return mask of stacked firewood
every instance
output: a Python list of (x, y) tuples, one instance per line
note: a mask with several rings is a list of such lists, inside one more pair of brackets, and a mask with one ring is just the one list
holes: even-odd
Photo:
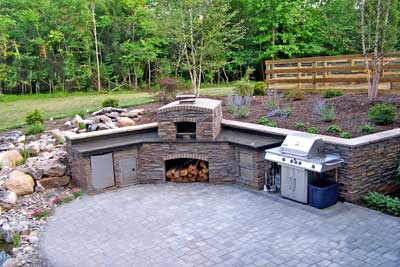
[(180, 183), (197, 182), (208, 182), (209, 178), (209, 169), (205, 161), (199, 160), (195, 161), (190, 161), (179, 166), (175, 166), (168, 169), (166, 173), (166, 177), (171, 181)]

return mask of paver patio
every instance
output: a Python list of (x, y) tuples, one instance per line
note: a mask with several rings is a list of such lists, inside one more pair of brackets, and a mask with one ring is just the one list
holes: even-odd
[(263, 192), (250, 191), (237, 186), (200, 184), (164, 184), (160, 185), (141, 185), (93, 196), (86, 196), (81, 200), (59, 207), (50, 219), (40, 245), (42, 254), (53, 267), (88, 266), (133, 266), (137, 267), (154, 266), (215, 266), (264, 266), (268, 267), (281, 266), (400, 266), (400, 219), (389, 216), (347, 203), (341, 203), (324, 210), (319, 210)]

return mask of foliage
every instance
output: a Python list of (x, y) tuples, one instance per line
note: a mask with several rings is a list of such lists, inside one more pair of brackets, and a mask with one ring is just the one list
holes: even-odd
[(395, 176), (395, 180), (397, 184), (400, 184), (400, 166), (399, 164), (396, 170)]
[(279, 108), (279, 99), (277, 95), (275, 93), (274, 95), (268, 96), (266, 100), (266, 102), (265, 104), (268, 110), (272, 110), (271, 111)]
[(255, 82), (253, 93), (254, 96), (262, 96), (266, 94), (265, 89), (266, 91), (266, 84), (263, 82), (257, 82), (256, 84)]
[(83, 191), (79, 188), (74, 188), (72, 189), (72, 193), (74, 197), (74, 198), (78, 198), (82, 196), (83, 196)]
[(25, 120), (26, 124), (30, 125), (39, 124), (43, 123), (44, 119), (43, 120), (43, 115), (41, 111), (37, 109), (35, 109), (35, 110), (31, 112), (26, 115)]
[(19, 247), (21, 243), (21, 238), (20, 233), (18, 230), (15, 234), (13, 241), (13, 245), (16, 249), (17, 248)]
[(329, 126), (328, 126), (326, 130), (329, 132), (334, 133), (338, 133), (342, 131), (340, 127), (337, 125), (331, 125)]
[(362, 133), (371, 134), (375, 132), (376, 131), (375, 127), (372, 126), (368, 124), (364, 124), (360, 126), (360, 129)]
[(60, 205), (67, 203), (70, 203), (75, 197), (72, 195), (64, 196), (66, 195), (60, 195), (62, 196), (58, 196), (52, 199), (51, 201), (53, 204)]
[(289, 116), (293, 113), (293, 108), (291, 106), (287, 106), (287, 107), (279, 109), (279, 114), (280, 116), (285, 118)]
[(341, 131), (339, 135), (341, 138), (348, 139), (352, 138), (352, 136), (350, 132), (343, 131), (342, 132)]
[(227, 106), (228, 112), (233, 110), (234, 117), (238, 117), (242, 118), (247, 117), (250, 115), (250, 108), (252, 100), (251, 94), (243, 97), (238, 94), (233, 95), (229, 94), (228, 97), (228, 101)]
[(304, 129), (305, 128), (305, 124), (301, 122), (296, 122), (294, 126), (296, 129)]
[(157, 97), (160, 102), (165, 102), (173, 100), (176, 96), (179, 91), (185, 91), (187, 90), (187, 86), (179, 80), (174, 78), (168, 77), (166, 77), (158, 81), (160, 88), (159, 93), (158, 91)]
[(340, 96), (343, 96), (344, 94), (344, 92), (340, 90), (334, 89), (329, 89), (325, 91), (322, 94), (323, 98), (332, 98)]
[(286, 100), (294, 101), (303, 100), (305, 97), (305, 93), (303, 91), (299, 90), (289, 90), (284, 92), (284, 96)]
[(236, 82), (234, 88), (234, 93), (240, 95), (240, 96), (253, 95), (253, 87), (251, 83), (247, 81), (243, 80)]
[(37, 218), (35, 219), (41, 220), (43, 218), (47, 218), (50, 214), (52, 210), (50, 209), (36, 209), (38, 210), (34, 210), (31, 214), (30, 213), (31, 217)]
[(368, 112), (368, 120), (378, 125), (388, 125), (393, 124), (397, 117), (397, 110), (395, 106), (390, 104), (379, 103), (370, 108)]
[(105, 99), (102, 103), (102, 107), (111, 107), (118, 108), (119, 106), (119, 100), (115, 98), (109, 98)]
[(319, 134), (320, 132), (320, 130), (318, 128), (314, 127), (309, 127), (307, 130), (308, 133)]
[(316, 114), (320, 115), (323, 121), (327, 122), (331, 122), (335, 120), (336, 118), (336, 110), (334, 106), (332, 105), (327, 105), (325, 101), (321, 99), (316, 98), (313, 103), (313, 109)]
[(79, 129), (82, 130), (86, 129), (86, 124), (84, 122), (80, 122), (79, 125)]
[(271, 127), (276, 127), (278, 126), (277, 122), (271, 121), (267, 118), (266, 117), (262, 117), (259, 121), (258, 123), (262, 125), (268, 126)]
[(27, 129), (26, 127), (25, 134), (28, 135), (35, 135), (43, 132), (47, 129), (46, 128), (43, 124), (39, 123), (34, 123), (36, 124), (29, 125)]
[(29, 150), (25, 147), (24, 148), (22, 154), (22, 158), (21, 160), (16, 162), (16, 166), (20, 166), (25, 164), (27, 160), (30, 156)]
[(369, 192), (367, 196), (363, 198), (363, 200), (366, 206), (373, 209), (386, 213), (397, 216), (400, 216), (400, 199), (396, 197), (393, 198), (379, 193), (377, 192)]

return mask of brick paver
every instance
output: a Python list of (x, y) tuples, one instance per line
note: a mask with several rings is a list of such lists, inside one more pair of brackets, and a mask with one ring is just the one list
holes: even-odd
[(246, 190), (241, 187), (203, 184), (164, 184), (162, 185), (140, 185), (94, 196), (86, 196), (81, 200), (59, 207), (50, 219), (40, 245), (42, 255), (55, 267), (85, 266), (108, 267), (128, 266), (143, 267), (191, 266), (195, 267), (260, 266), (299, 266), (303, 267), (316, 266), (400, 266), (400, 219), (346, 203), (341, 203), (324, 210), (319, 210), (266, 193)]

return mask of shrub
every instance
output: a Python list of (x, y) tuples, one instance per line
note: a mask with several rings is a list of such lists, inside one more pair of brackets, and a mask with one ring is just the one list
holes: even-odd
[(344, 94), (344, 92), (340, 90), (334, 89), (328, 89), (328, 90), (323, 92), (322, 96), (325, 98), (332, 98), (340, 96), (343, 96)]
[(395, 106), (390, 104), (385, 104), (381, 103), (375, 105), (371, 108), (369, 109), (368, 116), (369, 121), (370, 121), (378, 125), (389, 125), (393, 123), (396, 119), (396, 114), (397, 110)]
[(303, 100), (305, 97), (305, 93), (303, 91), (299, 90), (288, 90), (290, 91), (285, 91), (284, 96), (286, 100), (293, 100), (291, 101)]
[(363, 198), (363, 200), (367, 207), (386, 213), (397, 216), (400, 216), (400, 199), (396, 197), (392, 198), (393, 197), (386, 196), (377, 192), (369, 192), (367, 196)]
[(86, 124), (84, 122), (80, 122), (79, 125), (79, 129), (81, 130), (86, 129)]
[(304, 129), (305, 128), (305, 124), (301, 122), (296, 122), (294, 126), (296, 129)]
[(273, 127), (278, 127), (278, 123), (273, 121), (271, 121), (267, 123), (266, 126)]
[(178, 91), (185, 91), (189, 88), (188, 87), (185, 83), (180, 80), (174, 78), (168, 77), (166, 77), (162, 79), (158, 81), (158, 82), (160, 89), (156, 96), (157, 97), (159, 102), (164, 102), (175, 99), (176, 95)]
[(361, 132), (365, 133), (370, 134), (374, 133), (376, 131), (374, 127), (368, 124), (364, 124), (360, 126), (360, 128)]
[(339, 134), (339, 135), (341, 138), (348, 139), (352, 138), (352, 137), (351, 133), (344, 131)]
[(234, 115), (237, 117), (242, 118), (247, 118), (250, 114), (249, 107), (245, 105), (242, 105), (238, 107), (235, 109)]
[(43, 132), (47, 129), (46, 128), (42, 123), (36, 123), (31, 125), (25, 130), (25, 134), (28, 135), (35, 135)]
[(107, 98), (109, 99), (105, 99), (102, 103), (102, 106), (105, 107), (115, 107), (115, 108), (119, 107), (119, 100), (114, 98)]
[(231, 93), (229, 96), (228, 94), (228, 99), (227, 108), (228, 112), (233, 113), (235, 117), (239, 117), (243, 118), (244, 117), (248, 117), (250, 113), (250, 108), (252, 100), (252, 97), (249, 95), (243, 97), (238, 94), (233, 95), (232, 97)]
[(25, 147), (22, 153), (22, 158), (21, 160), (16, 162), (16, 166), (24, 165), (29, 157), (30, 156), (29, 152), (30, 151), (26, 148)]
[(32, 112), (28, 113), (25, 119), (26, 124), (31, 125), (37, 124), (38, 123), (42, 124), (44, 120), (41, 111), (37, 109), (36, 109)]
[(264, 117), (262, 117), (258, 122), (258, 123), (263, 125), (267, 125), (270, 121), (268, 118)]
[(337, 125), (331, 125), (329, 126), (328, 126), (326, 130), (329, 132), (333, 133), (337, 133), (341, 132), (341, 128)]
[(84, 119), (86, 116), (87, 112), (85, 111), (81, 111), (76, 114), (78, 115), (82, 118)]
[(315, 127), (311, 127), (307, 129), (307, 131), (308, 133), (319, 134), (320, 132), (321, 131), (317, 128)]
[(253, 88), (250, 82), (249, 82), (245, 80), (241, 80), (237, 82), (236, 81), (234, 88), (234, 93), (238, 95), (243, 97), (249, 95), (251, 96), (253, 93)]
[(268, 97), (265, 104), (267, 109), (270, 110), (274, 110), (279, 108), (279, 97), (278, 99), (277, 95), (273, 95)]
[(263, 82), (257, 82), (254, 86), (253, 92), (253, 96), (262, 96), (266, 94), (265, 92), (266, 86), (267, 85)]
[(327, 122), (331, 122), (335, 120), (336, 118), (336, 110), (334, 106), (328, 106), (326, 105), (320, 110), (320, 114), (323, 121)]
[(279, 109), (279, 114), (281, 117), (285, 117), (285, 118), (289, 116), (293, 113), (293, 108), (289, 106), (286, 107), (281, 109)]

